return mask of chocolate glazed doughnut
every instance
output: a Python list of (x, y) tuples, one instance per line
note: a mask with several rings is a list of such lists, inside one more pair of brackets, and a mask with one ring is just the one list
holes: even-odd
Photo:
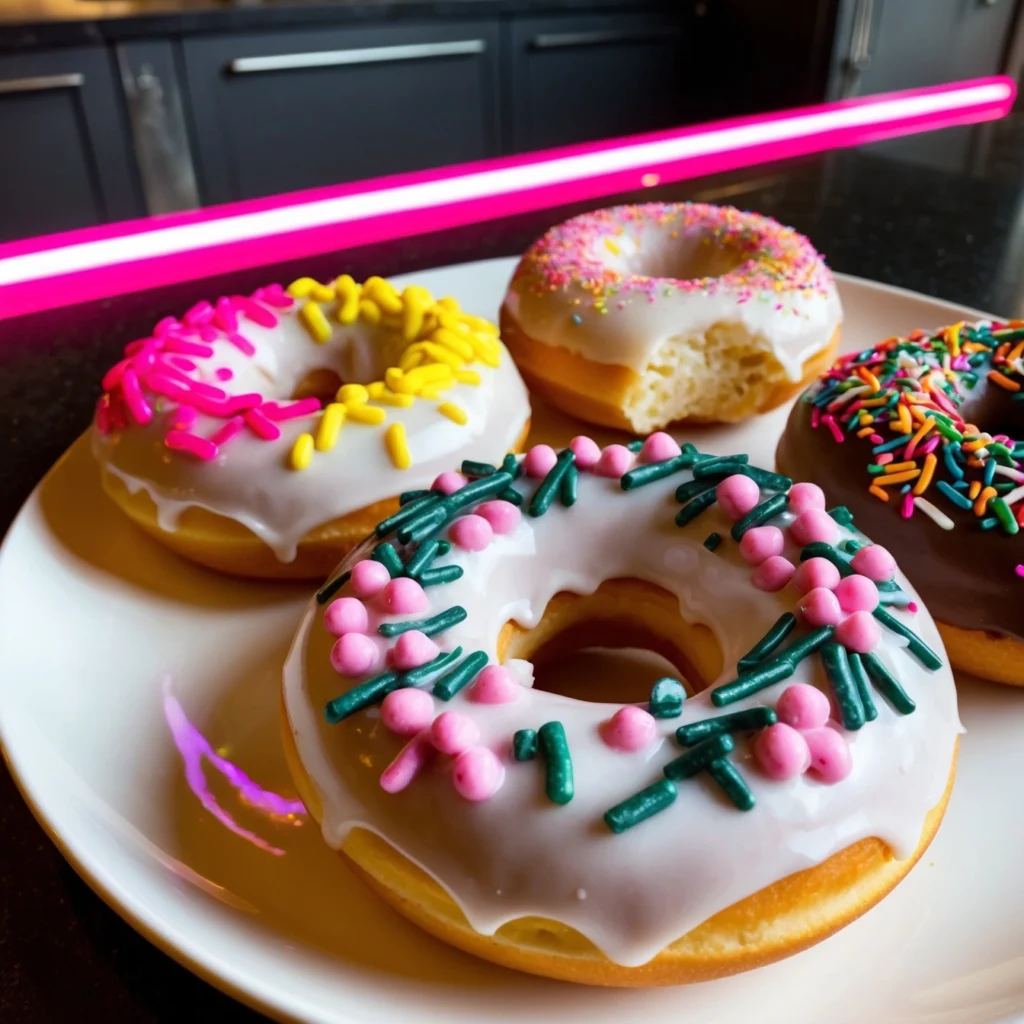
[(848, 506), (859, 529), (897, 552), (903, 567), (936, 618), (954, 666), (995, 681), (1024, 686), (1024, 571), (1019, 531), (1024, 515), (1024, 441), (1024, 391), (1024, 321), (984, 322), (948, 326), (931, 335), (918, 331), (905, 338), (891, 338), (867, 351), (842, 356), (796, 403), (776, 453), (779, 471), (819, 483), (831, 501)]

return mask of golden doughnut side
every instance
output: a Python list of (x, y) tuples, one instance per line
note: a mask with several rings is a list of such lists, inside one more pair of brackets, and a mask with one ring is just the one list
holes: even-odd
[(994, 682), (1017, 686), (1024, 686), (1024, 643), (1014, 637), (995, 635), (982, 630), (968, 629), (937, 621), (937, 625), (951, 663), (957, 669)]

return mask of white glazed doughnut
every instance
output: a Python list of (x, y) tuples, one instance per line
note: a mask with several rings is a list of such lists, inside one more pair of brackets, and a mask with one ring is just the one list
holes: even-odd
[[(495, 470), (475, 464), (462, 467), (474, 481), (446, 499), (426, 497), (383, 524), (309, 606), (284, 669), (283, 694), (286, 746), (300, 791), (332, 847), (342, 850), (398, 909), (435, 934), (479, 955), (525, 970), (583, 982), (631, 985), (699, 980), (759, 965), (814, 943), (872, 906), (903, 877), (930, 841), (945, 808), (960, 728), (954, 686), (934, 623), (888, 554), (854, 531), (843, 508), (825, 512), (821, 490), (745, 465), (745, 457), (712, 459), (657, 433), (635, 454), (579, 437), (560, 455), (541, 445)], [(608, 643), (616, 633), (644, 634), (685, 668), (692, 695), (671, 679), (656, 684), (649, 707), (583, 702), (533, 688), (532, 654), (560, 632), (589, 625), (591, 643)]]
[(238, 575), (323, 577), (380, 517), (397, 507), (398, 493), (425, 487), (458, 458), (495, 458), (521, 443), (529, 421), (526, 390), (493, 325), (461, 311), (455, 299), (435, 300), (424, 288), (409, 286), (400, 295), (390, 283), (374, 277), (361, 286), (345, 275), (326, 286), (305, 277), (284, 290), (277, 286), (193, 307), (180, 320), (162, 319), (149, 338), (133, 342), (104, 379), (92, 438), (107, 490), (123, 509), (164, 544), (203, 564)]
[(525, 253), (511, 281), (502, 311), (502, 335), (529, 383), (566, 410), (591, 421), (645, 433), (676, 420), (735, 422), (783, 402), (826, 366), (837, 344), (842, 309), (830, 272), (807, 238), (769, 218), (727, 207), (685, 203), (617, 207), (584, 214), (551, 229)]

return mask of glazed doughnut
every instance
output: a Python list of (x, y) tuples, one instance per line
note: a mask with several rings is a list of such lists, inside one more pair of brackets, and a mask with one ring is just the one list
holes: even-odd
[(837, 350), (842, 308), (828, 267), (806, 238), (766, 217), (726, 207), (685, 203), (617, 207), (584, 214), (551, 229), (525, 253), (512, 278), (501, 313), (502, 335), (529, 384), (561, 408), (589, 422), (646, 433), (674, 421), (735, 422), (780, 405), (825, 368)]
[(933, 333), (914, 331), (906, 338), (891, 337), (869, 350), (840, 357), (794, 407), (776, 455), (782, 471), (816, 481), (832, 499), (847, 504), (866, 533), (902, 552), (901, 563), (936, 617), (953, 666), (997, 682), (1024, 686), (1024, 551), (1018, 533), (1024, 521), (1024, 429), (1024, 407), (1019, 400), (1024, 373), (1024, 321), (958, 323)]
[[(821, 489), (751, 467), (744, 456), (711, 457), (656, 433), (635, 451), (579, 437), (562, 453), (540, 445), (495, 467), (464, 463), (465, 485), (443, 498), (428, 494), (384, 522), (310, 603), (285, 665), (282, 696), (285, 748), (302, 797), (326, 837), (391, 904), (434, 936), (489, 960), (534, 973), (591, 984), (634, 986), (697, 981), (753, 968), (809, 946), (869, 909), (907, 873), (937, 831), (949, 795), (960, 728), (953, 683), (934, 624), (888, 553), (853, 531), (845, 509), (825, 510)], [(673, 660), (681, 677), (658, 680), (646, 705), (593, 703), (533, 688), (533, 662), (559, 644), (570, 649), (595, 645), (648, 646)]]
[(425, 288), (410, 285), (401, 292), (379, 277), (358, 285), (347, 274), (326, 285), (303, 277), (285, 290), (278, 285), (192, 307), (181, 319), (164, 318), (148, 337), (128, 344), (123, 358), (106, 374), (94, 421), (93, 444), (106, 491), (135, 522), (171, 549), (210, 568), (242, 576), (321, 578), (383, 517), (398, 508), (398, 493), (423, 488), (458, 458), (494, 458), (522, 444), (529, 422), (526, 390), (493, 325), (461, 310), (454, 298), (435, 300)]

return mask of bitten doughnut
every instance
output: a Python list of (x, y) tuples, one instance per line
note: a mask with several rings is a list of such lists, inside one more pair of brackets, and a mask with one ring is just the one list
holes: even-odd
[(132, 519), (169, 548), (210, 568), (251, 577), (325, 577), (345, 552), (397, 506), (400, 492), (424, 488), (458, 458), (495, 458), (523, 442), (530, 413), (525, 387), (491, 323), (462, 311), (454, 298), (435, 299), (424, 287), (410, 286), (400, 293), (387, 280), (371, 278), (361, 285), (344, 275), (326, 285), (303, 277), (284, 290), (278, 285), (193, 306), (180, 320), (169, 317), (156, 324), (151, 336), (128, 344), (123, 358), (106, 374), (94, 421), (93, 444), (107, 492)]
[[(540, 445), (497, 466), (463, 463), (464, 487), (413, 499), (385, 521), (311, 601), (285, 665), (283, 687), (285, 747), (303, 799), (327, 838), (387, 901), (429, 932), (462, 949), (524, 971), (591, 984), (634, 986), (698, 981), (759, 966), (813, 944), (867, 910), (898, 883), (926, 848), (941, 820), (952, 782), (959, 729), (954, 685), (934, 623), (887, 552), (854, 531), (846, 509), (826, 510), (822, 491), (748, 465), (745, 455), (714, 457), (655, 433), (636, 452), (579, 437), (561, 453)], [(561, 643), (572, 649), (600, 643), (650, 646), (674, 660), (680, 677), (659, 679), (645, 705), (592, 703), (533, 688), (533, 659)]]
[(590, 212), (552, 228), (525, 253), (513, 276), (501, 312), (502, 336), (531, 386), (561, 408), (587, 421), (646, 434), (673, 421), (736, 422), (781, 404), (826, 367), (836, 352), (842, 310), (829, 268), (805, 237), (769, 218), (727, 207), (685, 203), (627, 206)]
[(780, 469), (818, 482), (832, 499), (847, 504), (866, 533), (901, 552), (901, 563), (934, 614), (954, 666), (995, 681), (1024, 686), (1024, 551), (1019, 533), (1024, 517), (1024, 405), (1020, 401), (1024, 370), (1024, 321), (980, 322), (890, 338), (863, 352), (841, 356), (794, 407), (777, 452)]

